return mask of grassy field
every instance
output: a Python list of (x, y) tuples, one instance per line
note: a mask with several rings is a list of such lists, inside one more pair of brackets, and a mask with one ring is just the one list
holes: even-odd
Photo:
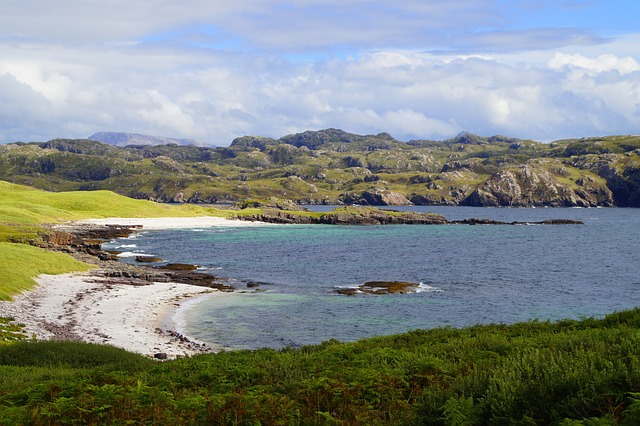
[(49, 252), (43, 249), (22, 244), (0, 242), (0, 300), (11, 300), (11, 296), (32, 288), (35, 284), (33, 277), (42, 274), (59, 274), (68, 272), (85, 271), (91, 267), (74, 259), (70, 256), (62, 253)]
[(90, 218), (123, 217), (180, 217), (209, 215), (214, 216), (228, 216), (229, 212), (213, 208), (191, 205), (168, 206), (144, 200), (136, 200), (107, 191), (69, 192), (48, 192), (0, 181), (0, 223), (9, 224), (35, 224), (52, 223), (69, 220), (78, 220)]

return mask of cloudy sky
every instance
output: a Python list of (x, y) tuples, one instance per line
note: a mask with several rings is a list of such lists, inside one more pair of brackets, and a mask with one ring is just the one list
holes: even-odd
[(333, 127), (360, 134), (388, 132), (398, 139), (445, 139), (465, 131), (487, 136), (498, 134), (543, 141), (586, 136), (640, 133), (640, 2), (634, 0), (235, 0), (2, 0), (0, 7), (0, 143), (19, 141), (45, 141), (56, 137), (83, 138), (100, 131), (120, 131), (193, 139), (224, 147), (235, 137), (249, 134), (276, 137), (301, 131)]

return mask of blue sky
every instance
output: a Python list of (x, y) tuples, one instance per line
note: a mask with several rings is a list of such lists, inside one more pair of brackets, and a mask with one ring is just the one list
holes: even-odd
[(543, 141), (585, 136), (640, 133), (640, 23), (640, 1), (590, 0), (459, 0), (453, 3), (433, 0), (330, 0), (264, 1), (152, 0), (144, 2), (81, 0), (4, 0), (0, 6), (0, 142), (41, 141), (59, 137), (81, 138), (100, 131), (123, 131), (195, 139), (205, 144), (228, 145), (233, 138), (247, 134), (278, 137), (295, 132), (333, 127), (364, 134), (388, 132), (400, 140), (450, 138), (463, 130), (487, 136), (498, 134)]

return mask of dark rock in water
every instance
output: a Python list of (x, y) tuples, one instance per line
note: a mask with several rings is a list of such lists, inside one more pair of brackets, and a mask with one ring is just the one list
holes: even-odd
[(580, 225), (584, 224), (583, 222), (578, 220), (560, 219), (548, 219), (544, 221), (543, 220), (542, 224), (553, 225), (577, 224), (581, 224)]
[(488, 219), (468, 218), (467, 219), (451, 221), (451, 224), (480, 225), (582, 225), (585, 223), (579, 220), (561, 219), (549, 219), (542, 221), (521, 221), (505, 222)]
[(260, 286), (260, 283), (253, 281), (248, 281), (246, 285), (247, 285), (247, 288), (255, 288)]
[(402, 294), (415, 293), (419, 286), (419, 284), (410, 282), (398, 281), (371, 281), (357, 287), (349, 288), (340, 288), (336, 290), (337, 293), (345, 295), (370, 294), (378, 295), (395, 294)]
[(144, 263), (151, 263), (162, 262), (162, 259), (158, 257), (148, 256), (137, 256), (136, 259), (137, 262)]
[(510, 224), (506, 222), (502, 222), (488, 219), (469, 218), (461, 220), (452, 222), (452, 223), (458, 224), (479, 225), (503, 225)]
[(100, 251), (95, 254), (100, 260), (107, 261), (117, 261), (119, 257), (115, 254), (108, 253), (106, 252)]
[(197, 265), (187, 264), (175, 263), (172, 263), (159, 267), (160, 269), (164, 269), (176, 271), (193, 271), (197, 269)]
[(168, 357), (166, 353), (156, 353), (155, 355), (154, 353), (154, 358), (157, 359), (162, 360), (166, 360)]

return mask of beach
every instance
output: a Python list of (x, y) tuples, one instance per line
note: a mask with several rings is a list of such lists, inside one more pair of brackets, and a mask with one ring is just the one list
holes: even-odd
[[(53, 275), (41, 275), (35, 278), (38, 285), (33, 290), (17, 295), (12, 302), (0, 302), (0, 317), (11, 317), (25, 326), (24, 331), (29, 338), (42, 339), (75, 340), (93, 343), (106, 344), (151, 357), (170, 359), (202, 353), (213, 352), (217, 350), (183, 335), (176, 327), (173, 317), (182, 302), (191, 297), (207, 294), (211, 297), (224, 297), (226, 293), (210, 288), (172, 282), (143, 282), (139, 280), (111, 279), (101, 276), (100, 269), (88, 272)], [(155, 218), (149, 219), (127, 218), (116, 218), (89, 220), (61, 225), (61, 228), (104, 225), (142, 226), (143, 230), (182, 228), (197, 228), (227, 226), (254, 226), (261, 223), (233, 220), (214, 217), (193, 218)]]
[(256, 222), (234, 219), (228, 219), (211, 216), (205, 216), (201, 217), (188, 217), (166, 218), (117, 218), (91, 219), (73, 222), (73, 225), (111, 225), (132, 226), (141, 225), (144, 230), (179, 229), (218, 227), (232, 226), (234, 227), (261, 226), (270, 225), (264, 222)]

